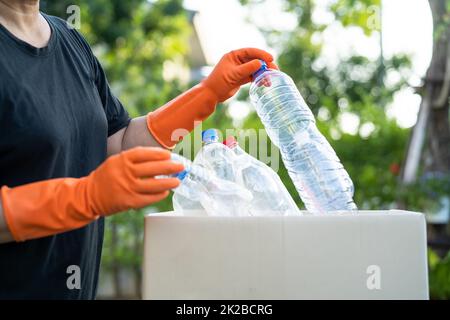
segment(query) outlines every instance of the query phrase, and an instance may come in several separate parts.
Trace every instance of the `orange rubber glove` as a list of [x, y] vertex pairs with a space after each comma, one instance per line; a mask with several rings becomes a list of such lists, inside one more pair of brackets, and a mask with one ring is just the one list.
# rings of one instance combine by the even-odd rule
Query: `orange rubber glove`
[[[246, 48], [233, 51], [223, 56], [210, 75], [199, 84], [172, 100], [162, 107], [153, 112], [149, 113], [147, 117], [147, 125], [150, 132], [157, 141], [165, 148], [172, 149], [179, 140], [189, 132], [193, 130], [194, 126], [205, 119], [214, 112], [217, 103], [222, 102], [233, 96], [239, 90], [240, 86], [251, 81], [251, 77], [261, 66], [261, 60], [265, 61], [270, 69], [278, 69], [274, 63], [272, 55], [262, 50], [254, 48]], [[177, 129], [181, 129], [180, 131], [176, 132]]]
[[64, 178], [52, 179], [28, 184], [12, 188], [5, 186], [1, 187], [1, 193], [4, 216], [9, 229], [15, 240], [20, 241], [47, 236], [79, 228], [93, 221], [99, 217], [134, 208], [140, 208], [163, 199], [169, 194], [168, 190], [179, 186], [179, 180], [175, 178], [154, 178], [154, 176], [163, 174], [167, 175], [182, 171], [184, 166], [170, 160], [170, 152], [160, 148], [150, 148], [138, 147], [110, 157], [87, 177], [79, 178]]

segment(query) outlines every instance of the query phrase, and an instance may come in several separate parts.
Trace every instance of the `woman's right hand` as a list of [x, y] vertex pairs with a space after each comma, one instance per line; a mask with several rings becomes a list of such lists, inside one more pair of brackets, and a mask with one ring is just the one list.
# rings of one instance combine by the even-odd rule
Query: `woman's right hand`
[[88, 203], [92, 206], [92, 211], [97, 215], [108, 215], [129, 209], [134, 209], [143, 207], [159, 201], [168, 196], [169, 190], [177, 187], [180, 182], [177, 178], [155, 178], [155, 176], [162, 175], [168, 175], [180, 172], [184, 169], [182, 164], [170, 160], [170, 152], [161, 148], [149, 147], [137, 147], [110, 157], [99, 167], [86, 178]]
[[21, 241], [48, 236], [82, 227], [100, 217], [109, 215], [129, 209], [140, 208], [164, 199], [169, 194], [169, 190], [178, 186], [180, 182], [175, 178], [156, 179], [156, 175], [170, 175], [183, 170], [183, 165], [170, 160], [170, 152], [161, 148], [143, 147], [137, 147], [110, 157], [87, 177], [79, 178], [58, 178], [35, 182], [11, 188], [5, 186], [1, 187], [0, 216], [0, 243], [10, 241], [11, 237], [16, 241]]

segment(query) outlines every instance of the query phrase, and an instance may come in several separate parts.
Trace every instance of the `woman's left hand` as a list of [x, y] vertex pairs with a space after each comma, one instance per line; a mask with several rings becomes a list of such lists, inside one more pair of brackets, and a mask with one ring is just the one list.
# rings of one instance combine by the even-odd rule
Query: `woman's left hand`
[[269, 53], [263, 50], [255, 48], [244, 48], [242, 49], [234, 50], [224, 55], [215, 67], [211, 74], [207, 78], [202, 81], [202, 84], [212, 90], [216, 95], [219, 102], [222, 102], [233, 96], [239, 89], [241, 85], [245, 84], [251, 81], [251, 77], [261, 66], [261, 60], [265, 61], [267, 65], [270, 69], [279, 69], [273, 62], [273, 56]]

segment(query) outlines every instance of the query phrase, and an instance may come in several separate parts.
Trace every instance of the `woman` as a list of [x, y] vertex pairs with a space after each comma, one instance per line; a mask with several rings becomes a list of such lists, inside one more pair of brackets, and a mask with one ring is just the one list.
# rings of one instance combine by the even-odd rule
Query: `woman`
[[[118, 99], [111, 92], [104, 71], [83, 37], [75, 30], [68, 28], [65, 20], [39, 13], [39, 0], [0, 0], [0, 292], [0, 298], [37, 298], [90, 299], [95, 297], [103, 236], [104, 217], [132, 208], [140, 208], [164, 199], [179, 183], [177, 179], [153, 179], [156, 175], [177, 173], [184, 168], [170, 160], [169, 150], [178, 142], [172, 140], [172, 131], [179, 129], [193, 130], [194, 122], [205, 120], [215, 109], [216, 104], [234, 95], [241, 85], [250, 81], [252, 75], [260, 66], [260, 59], [264, 60], [274, 69], [273, 56], [261, 50], [250, 48], [233, 51], [223, 56], [211, 74], [198, 85], [148, 115], [131, 119]], [[67, 280], [74, 265], [80, 269], [81, 286], [67, 286]]]

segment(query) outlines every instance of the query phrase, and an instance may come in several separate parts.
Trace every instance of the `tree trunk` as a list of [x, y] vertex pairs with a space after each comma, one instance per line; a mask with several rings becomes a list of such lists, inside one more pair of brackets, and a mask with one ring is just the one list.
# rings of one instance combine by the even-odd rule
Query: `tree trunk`
[[[402, 173], [402, 183], [407, 186], [416, 180], [420, 164], [422, 162], [423, 173], [437, 173], [447, 178], [450, 171], [450, 134], [449, 123], [450, 73], [450, 0], [429, 0], [433, 21], [433, 54], [425, 78], [422, 94], [422, 101], [416, 125], [413, 129], [409, 143], [406, 161]], [[450, 248], [449, 223], [446, 224], [429, 224], [427, 228], [428, 234], [428, 243], [440, 256], [444, 256]]]
[[[416, 124], [412, 131], [401, 176], [401, 185], [409, 185], [415, 182], [419, 172], [419, 168], [423, 170], [422, 174], [435, 173], [448, 177], [450, 173], [450, 135], [449, 120], [450, 76], [450, 0], [429, 0], [433, 21], [433, 55], [421, 89], [422, 100]], [[445, 225], [428, 225], [428, 238], [430, 246], [435, 247], [440, 255], [444, 255], [450, 246], [449, 223]], [[400, 208], [405, 208], [405, 203], [398, 203]]]
[[417, 122], [412, 131], [402, 172], [401, 181], [403, 185], [407, 185], [411, 184], [416, 180], [421, 160], [423, 161], [424, 169], [425, 172], [432, 172], [449, 173], [450, 169], [450, 140], [449, 119], [450, 69], [450, 36], [448, 18], [449, 13], [447, 6], [448, 0], [429, 0], [433, 18], [433, 53], [431, 62], [426, 74], [422, 91], [422, 102], [420, 108]]
[[450, 76], [450, 25], [445, 19], [450, 13], [447, 7], [448, 0], [429, 0], [433, 18], [434, 35], [433, 56], [426, 77], [426, 85], [425, 89], [431, 98], [431, 106], [428, 120], [427, 133], [425, 143], [425, 155], [424, 171], [429, 172], [450, 173], [450, 139], [449, 116]]
[[[433, 18], [434, 36], [433, 55], [431, 63], [427, 73], [427, 85], [426, 89], [431, 97], [431, 105], [428, 122], [424, 154], [424, 171], [443, 174], [448, 176], [450, 172], [450, 130], [449, 125], [450, 81], [450, 27], [449, 20], [450, 10], [449, 8], [450, 0], [429, 0]], [[450, 237], [449, 222], [445, 225], [440, 225], [430, 226], [429, 231], [429, 237], [430, 245], [436, 244], [435, 249], [439, 255], [444, 256], [450, 249]]]

